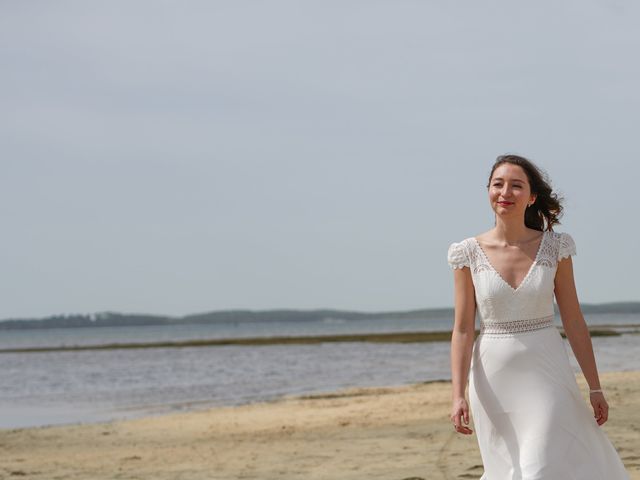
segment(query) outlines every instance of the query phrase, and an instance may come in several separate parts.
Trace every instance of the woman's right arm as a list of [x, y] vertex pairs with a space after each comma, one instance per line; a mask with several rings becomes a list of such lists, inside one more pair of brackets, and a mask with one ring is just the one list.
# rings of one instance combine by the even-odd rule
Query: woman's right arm
[[474, 287], [469, 267], [454, 268], [454, 285], [455, 295], [454, 326], [452, 331], [451, 344], [452, 407], [451, 419], [456, 427], [456, 431], [465, 434], [471, 434], [472, 430], [461, 423], [469, 424], [469, 408], [465, 397], [465, 393], [471, 362], [471, 358], [475, 336], [475, 318], [476, 308]]

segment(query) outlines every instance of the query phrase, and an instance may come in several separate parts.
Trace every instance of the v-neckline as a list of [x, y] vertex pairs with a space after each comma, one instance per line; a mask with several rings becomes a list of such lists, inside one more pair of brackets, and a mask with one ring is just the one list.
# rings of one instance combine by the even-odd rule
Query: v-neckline
[[518, 292], [523, 285], [524, 285], [531, 274], [534, 268], [538, 261], [547, 232], [543, 231], [537, 251], [534, 259], [525, 276], [518, 286], [515, 288], [505, 280], [502, 276], [497, 270], [491, 263], [488, 257], [482, 248], [479, 242], [475, 237], [471, 237], [474, 241], [491, 270], [493, 271], [504, 284], [510, 288], [513, 293]]

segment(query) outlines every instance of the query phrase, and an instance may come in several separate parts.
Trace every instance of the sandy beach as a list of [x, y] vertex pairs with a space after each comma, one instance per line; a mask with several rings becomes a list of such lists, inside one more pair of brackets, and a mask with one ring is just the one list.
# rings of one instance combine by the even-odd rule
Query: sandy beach
[[[463, 436], [454, 432], [448, 419], [450, 404], [450, 382], [441, 381], [396, 387], [350, 389], [323, 395], [288, 397], [278, 401], [100, 424], [0, 430], [0, 478], [67, 479], [213, 479], [217, 480], [230, 479], [338, 479], [342, 480], [369, 479], [399, 480], [478, 479], [483, 471], [475, 435]], [[607, 372], [600, 375], [611, 409], [610, 419], [603, 427], [618, 451], [633, 480], [640, 480], [640, 372]], [[577, 376], [586, 402], [587, 387], [582, 376]]]

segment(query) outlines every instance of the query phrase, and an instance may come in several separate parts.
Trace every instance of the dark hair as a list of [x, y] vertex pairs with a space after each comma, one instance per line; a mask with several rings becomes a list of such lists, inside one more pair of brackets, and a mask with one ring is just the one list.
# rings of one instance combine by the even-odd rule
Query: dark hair
[[532, 162], [524, 157], [512, 154], [507, 154], [498, 156], [491, 170], [487, 190], [490, 186], [491, 179], [496, 168], [504, 163], [508, 163], [519, 166], [523, 169], [528, 179], [530, 185], [531, 193], [536, 195], [536, 199], [534, 203], [525, 210], [525, 225], [530, 228], [540, 231], [548, 230], [553, 232], [553, 225], [562, 223], [558, 220], [562, 216], [563, 208], [561, 202], [563, 198], [552, 192], [548, 176], [542, 169], [538, 167]]

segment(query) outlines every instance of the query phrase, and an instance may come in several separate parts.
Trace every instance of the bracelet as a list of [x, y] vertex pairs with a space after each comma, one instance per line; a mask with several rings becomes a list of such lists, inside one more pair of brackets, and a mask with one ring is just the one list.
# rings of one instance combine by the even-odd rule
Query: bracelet
[[590, 395], [592, 393], [596, 393], [598, 392], [603, 393], [602, 389], [591, 389], [590, 391]]

